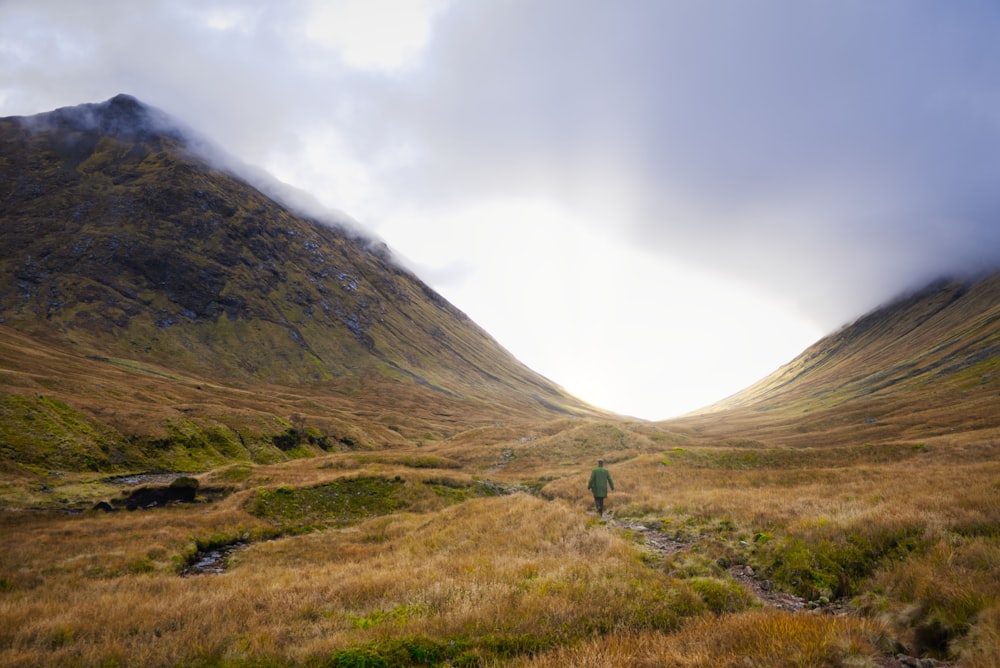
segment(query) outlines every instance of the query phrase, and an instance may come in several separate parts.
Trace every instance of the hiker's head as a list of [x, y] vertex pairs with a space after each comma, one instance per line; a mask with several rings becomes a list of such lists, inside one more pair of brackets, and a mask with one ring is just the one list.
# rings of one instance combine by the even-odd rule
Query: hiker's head
[[604, 465], [604, 461], [603, 459], [599, 459], [597, 463], [598, 467], [603, 467]]

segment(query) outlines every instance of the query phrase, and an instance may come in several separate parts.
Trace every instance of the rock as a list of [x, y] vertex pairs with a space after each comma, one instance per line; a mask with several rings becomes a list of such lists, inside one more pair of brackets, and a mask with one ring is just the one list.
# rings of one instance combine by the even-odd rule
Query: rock
[[192, 501], [194, 493], [195, 495], [199, 487], [199, 481], [195, 478], [187, 476], [182, 476], [172, 481], [169, 486], [172, 489], [180, 490], [183, 489], [192, 491]]
[[[181, 502], [190, 503], [195, 501], [198, 488], [197, 480], [192, 478], [180, 478], [168, 486], [144, 486], [132, 490], [125, 499], [112, 501], [117, 506], [123, 506], [128, 510], [144, 509], [164, 505], [173, 502]], [[185, 481], [180, 484], [174, 484], [179, 481]]]

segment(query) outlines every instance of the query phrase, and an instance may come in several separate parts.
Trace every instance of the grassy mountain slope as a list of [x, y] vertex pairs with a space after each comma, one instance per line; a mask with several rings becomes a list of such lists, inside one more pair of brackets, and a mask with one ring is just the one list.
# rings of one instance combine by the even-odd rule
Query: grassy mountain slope
[[794, 360], [752, 386], [696, 414], [679, 421], [705, 430], [736, 429], [747, 438], [762, 438], [790, 444], [821, 444], [861, 439], [922, 441], [957, 433], [992, 440], [1000, 431], [1000, 272], [972, 281], [942, 280], [875, 310], [810, 347]]
[[[193, 150], [197, 143], [162, 114], [125, 95], [100, 104], [68, 108], [29, 118], [0, 118], [0, 227], [4, 241], [0, 255], [0, 327], [9, 330], [3, 344], [10, 362], [5, 377], [46, 376], [87, 434], [74, 434], [94, 448], [127, 453], [127, 440], [160, 439], [175, 428], [141, 399], [142, 386], [155, 376], [155, 405], [175, 410], [186, 387], [224, 387], [225, 402], [184, 395], [188, 415], [199, 414], [216, 428], [236, 421], [250, 403], [260, 424], [290, 419], [267, 400], [246, 401], [245, 395], [281, 395], [280, 387], [320, 404], [341, 403], [346, 395], [380, 410], [418, 406], [420, 417], [460, 413], [470, 424], [518, 416], [545, 419], [559, 415], [599, 413], [521, 364], [462, 313], [391, 259], [386, 247], [351, 231], [294, 213], [232, 173], [215, 167]], [[36, 401], [7, 385], [8, 427], [16, 421], [21, 440], [51, 439], [53, 426], [35, 430], [15, 406]], [[46, 363], [69, 366], [40, 371], [28, 365], [47, 349]], [[122, 431], [116, 417], [131, 412], [151, 419], [135, 419]], [[273, 425], [249, 430], [255, 439], [286, 428]], [[118, 397], [93, 389], [103, 375]], [[79, 377], [83, 384], [60, 392], [62, 378]], [[99, 458], [103, 464], [136, 459], [129, 454]], [[228, 428], [227, 441], [247, 440], [244, 431]]]

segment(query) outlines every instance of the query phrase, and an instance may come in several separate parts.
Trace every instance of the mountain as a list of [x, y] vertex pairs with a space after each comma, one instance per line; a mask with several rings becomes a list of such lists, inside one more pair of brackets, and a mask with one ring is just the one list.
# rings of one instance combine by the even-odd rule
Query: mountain
[[727, 430], [771, 442], [799, 445], [820, 445], [850, 441], [895, 439], [914, 444], [960, 432], [984, 439], [995, 439], [1000, 433], [1000, 272], [972, 280], [942, 279], [878, 308], [811, 346], [791, 362], [746, 389], [681, 421], [707, 433]]
[[277, 457], [272, 445], [382, 444], [502, 421], [602, 414], [518, 362], [481, 328], [393, 259], [387, 247], [342, 223], [325, 221], [282, 204], [277, 188], [262, 192], [261, 179], [242, 176], [203, 140], [165, 114], [124, 94], [104, 102], [60, 109], [36, 116], [0, 118], [0, 359], [3, 426], [0, 430], [0, 455], [41, 465], [197, 466], [235, 456]]
[[[521, 364], [451, 304], [394, 261], [387, 247], [346, 222], [324, 215], [266, 175], [249, 171], [167, 115], [122, 94], [106, 102], [66, 108], [30, 117], [0, 120], [0, 468], [200, 470], [236, 459], [273, 461], [335, 449], [405, 447], [501, 426], [518, 435], [529, 426], [569, 418], [616, 418], [580, 401]], [[872, 312], [816, 343], [772, 375], [713, 406], [664, 424], [674, 432], [750, 446], [808, 447], [886, 441], [912, 448], [957, 433], [988, 439], [1000, 435], [1000, 273], [973, 280], [941, 280]]]

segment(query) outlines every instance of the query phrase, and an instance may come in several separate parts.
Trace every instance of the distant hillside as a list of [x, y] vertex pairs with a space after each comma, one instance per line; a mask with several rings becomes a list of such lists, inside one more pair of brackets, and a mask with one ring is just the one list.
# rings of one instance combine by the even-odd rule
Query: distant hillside
[[[356, 412], [405, 412], [412, 421], [442, 413], [469, 424], [516, 417], [537, 419], [598, 413], [518, 362], [479, 327], [411, 273], [393, 262], [388, 248], [342, 226], [324, 224], [289, 210], [235, 174], [213, 166], [198, 149], [201, 144], [169, 117], [122, 94], [106, 102], [62, 109], [32, 117], [0, 119], [0, 330], [4, 335], [0, 388], [4, 409], [0, 456], [44, 463], [54, 456], [36, 443], [51, 443], [56, 431], [74, 443], [85, 442], [95, 465], [159, 459], [129, 442], [208, 445], [207, 433], [222, 429], [223, 450], [244, 439], [285, 433], [290, 418], [278, 404], [248, 407], [241, 392], [310, 397], [314, 405], [297, 410], [322, 423], [325, 402], [350, 402]], [[181, 402], [208, 423], [178, 429], [172, 417], [155, 409]], [[66, 406], [67, 415], [41, 420], [49, 411], [37, 404], [44, 388]], [[200, 400], [177, 388], [218, 387], [225, 399]], [[156, 380], [150, 396], [139, 386]], [[245, 442], [229, 454], [247, 455]], [[90, 405], [93, 396], [104, 396], [100, 406]]]
[[1000, 435], [1000, 272], [975, 281], [942, 280], [875, 310], [810, 347], [794, 360], [752, 386], [682, 421], [713, 429], [712, 424], [740, 425], [743, 431], [781, 436], [786, 442], [805, 443], [820, 429], [833, 429], [824, 438], [852, 435], [863, 440], [865, 433], [895, 433], [902, 439], [946, 434], [953, 430], [980, 431], [985, 439]]

